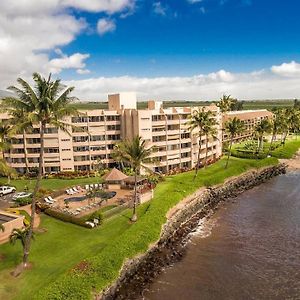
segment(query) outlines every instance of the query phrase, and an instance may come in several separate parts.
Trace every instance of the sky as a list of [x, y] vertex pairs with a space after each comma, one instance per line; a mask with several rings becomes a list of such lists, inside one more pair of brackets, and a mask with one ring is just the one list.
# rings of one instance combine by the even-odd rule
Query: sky
[[74, 95], [85, 101], [106, 101], [107, 94], [125, 91], [136, 91], [139, 100], [155, 99], [160, 100], [216, 100], [224, 94], [229, 94], [240, 99], [265, 99], [300, 98], [300, 0], [292, 0], [127, 0], [0, 0], [0, 90], [16, 84], [18, 76], [30, 81], [33, 72], [39, 72], [45, 76], [51, 72], [55, 78], [60, 78], [64, 84], [75, 87]]

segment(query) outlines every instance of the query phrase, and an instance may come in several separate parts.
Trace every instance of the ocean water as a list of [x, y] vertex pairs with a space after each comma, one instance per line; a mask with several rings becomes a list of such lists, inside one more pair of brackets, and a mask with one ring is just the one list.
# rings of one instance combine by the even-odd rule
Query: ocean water
[[155, 279], [149, 289], [144, 291], [142, 299], [153, 300], [179, 300], [183, 299], [196, 300], [209, 300], [220, 299], [224, 300], [247, 299], [300, 299], [300, 171], [296, 171], [274, 178], [266, 183], [246, 192], [225, 204], [210, 218], [201, 220], [197, 229], [192, 235], [187, 247], [187, 252], [183, 259], [167, 269]]

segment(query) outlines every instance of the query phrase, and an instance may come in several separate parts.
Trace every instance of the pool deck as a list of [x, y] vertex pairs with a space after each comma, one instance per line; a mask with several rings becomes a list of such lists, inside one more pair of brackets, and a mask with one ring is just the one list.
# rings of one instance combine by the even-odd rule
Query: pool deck
[[[102, 201], [101, 206], [95, 207], [80, 212], [77, 216], [81, 217], [85, 215], [90, 214], [95, 211], [99, 210], [100, 207], [103, 208], [103, 207], [120, 203], [120, 201], [129, 202], [133, 195], [133, 190], [127, 190], [123, 189], [117, 190], [117, 189], [113, 191], [117, 193], [115, 196], [107, 200]], [[50, 207], [61, 209], [66, 208], [65, 201], [71, 198], [77, 197], [81, 197], [86, 195], [86, 190], [83, 189], [78, 192], [72, 195], [65, 194], [55, 198], [56, 202]], [[96, 198], [92, 198], [81, 201], [74, 201], [76, 202], [70, 201], [68, 204], [68, 209], [72, 211], [76, 211], [76, 210], [94, 203], [100, 202], [101, 198], [97, 197]], [[103, 189], [106, 192], [112, 192], [112, 190]]]

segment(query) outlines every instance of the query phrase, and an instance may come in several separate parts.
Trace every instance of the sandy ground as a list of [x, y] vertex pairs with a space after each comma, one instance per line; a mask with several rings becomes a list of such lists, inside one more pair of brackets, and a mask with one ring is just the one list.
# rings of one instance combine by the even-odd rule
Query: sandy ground
[[294, 170], [296, 169], [300, 169], [300, 150], [298, 150], [298, 151], [294, 157], [295, 158], [289, 159], [280, 159], [280, 162], [284, 163], [288, 165], [288, 169]]

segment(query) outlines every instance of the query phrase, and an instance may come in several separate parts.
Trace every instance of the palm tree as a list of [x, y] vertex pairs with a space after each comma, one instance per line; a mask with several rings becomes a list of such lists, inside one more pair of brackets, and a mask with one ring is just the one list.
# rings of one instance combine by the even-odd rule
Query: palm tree
[[231, 106], [233, 98], [232, 100], [231, 95], [226, 95], [224, 94], [217, 104], [217, 106], [221, 109], [219, 110], [223, 113], [225, 113], [231, 110]]
[[270, 146], [268, 152], [268, 154], [269, 156], [272, 150], [272, 146], [276, 138], [276, 135], [279, 133], [281, 124], [281, 120], [279, 114], [277, 113], [279, 112], [275, 113], [273, 118], [270, 122], [272, 137], [271, 136]]
[[261, 151], [263, 148], [263, 142], [264, 134], [270, 132], [271, 128], [271, 125], [269, 120], [267, 119], [262, 119], [259, 124], [256, 125], [255, 130], [255, 131], [258, 135], [258, 151]]
[[230, 144], [227, 159], [225, 167], [226, 169], [228, 166], [229, 158], [231, 154], [231, 150], [234, 138], [234, 137], [244, 131], [244, 124], [241, 120], [236, 117], [235, 117], [232, 119], [228, 120], [225, 124], [226, 131], [229, 133], [230, 137]]
[[216, 120], [213, 116], [213, 114], [211, 114], [211, 116], [207, 118], [206, 124], [204, 126], [203, 131], [205, 136], [206, 142], [206, 148], [205, 157], [204, 166], [205, 168], [207, 164], [208, 150], [208, 145], [209, 139], [210, 137], [215, 138], [216, 138], [216, 135], [217, 131], [215, 126], [217, 125], [217, 121]]
[[32, 198], [31, 220], [29, 228], [26, 232], [23, 260], [24, 267], [26, 267], [29, 254], [33, 230], [36, 208], [37, 194], [39, 190], [42, 177], [44, 173], [44, 137], [46, 125], [49, 124], [64, 131], [69, 133], [69, 126], [71, 126], [62, 120], [66, 117], [79, 114], [74, 107], [69, 106], [73, 99], [68, 95], [73, 91], [73, 87], [64, 88], [59, 79], [53, 81], [50, 74], [47, 80], [39, 74], [34, 72], [33, 77], [35, 84], [33, 88], [24, 80], [22, 78], [18, 78], [17, 82], [20, 84], [20, 88], [13, 86], [9, 87], [10, 90], [14, 91], [18, 98], [10, 97], [5, 98], [2, 102], [2, 106], [9, 114], [16, 115], [21, 111], [24, 113], [25, 119], [33, 125], [38, 125], [40, 128], [40, 152], [38, 174]]
[[213, 119], [213, 112], [211, 111], [206, 111], [205, 108], [199, 108], [195, 110], [194, 110], [191, 116], [190, 115], [190, 119], [187, 123], [189, 126], [189, 130], [192, 131], [196, 129], [197, 129], [197, 133], [199, 138], [199, 145], [197, 159], [197, 163], [196, 163], [194, 179], [195, 179], [198, 173], [199, 168], [200, 164], [200, 159], [202, 147], [202, 137], [206, 134], [205, 131], [206, 126], [208, 125], [211, 119]]
[[6, 122], [2, 121], [0, 124], [0, 147], [2, 154], [2, 159], [5, 160], [5, 151], [9, 150], [11, 148], [11, 144], [9, 141], [9, 137], [11, 137], [12, 133], [12, 129], [10, 125]]
[[137, 221], [136, 204], [137, 206], [137, 175], [140, 174], [141, 167], [147, 168], [143, 164], [150, 159], [149, 158], [153, 148], [146, 148], [145, 142], [140, 136], [136, 136], [131, 140], [126, 140], [119, 143], [118, 151], [121, 156], [123, 161], [131, 166], [134, 171], [135, 182], [135, 186], [134, 190], [135, 194], [134, 197], [133, 210], [133, 214], [131, 220], [133, 222]]
[[[9, 238], [10, 239], [10, 243], [14, 245], [18, 239], [20, 241], [23, 249], [23, 259], [23, 263], [27, 258], [28, 257], [24, 257], [26, 254], [25, 248], [26, 248], [27, 243], [27, 239], [29, 235], [29, 231], [30, 229], [31, 228], [27, 227], [24, 229], [20, 229], [14, 228]], [[34, 235], [33, 232], [30, 236], [31, 239], [34, 239]]]

